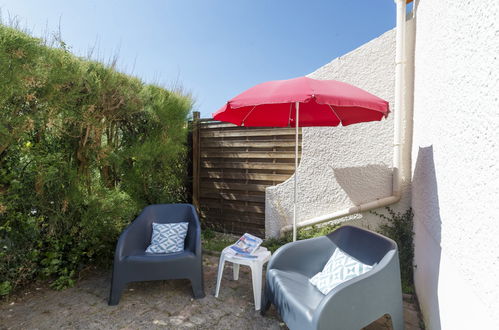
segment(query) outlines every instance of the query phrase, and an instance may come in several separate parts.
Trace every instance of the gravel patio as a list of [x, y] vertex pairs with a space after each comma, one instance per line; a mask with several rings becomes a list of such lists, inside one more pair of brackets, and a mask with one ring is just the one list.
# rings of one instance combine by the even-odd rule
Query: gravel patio
[[[88, 274], [73, 288], [62, 291], [55, 291], [45, 287], [32, 287], [0, 303], [0, 329], [156, 329], [287, 329], [272, 307], [264, 318], [254, 309], [250, 273], [248, 268], [242, 266], [239, 281], [233, 281], [231, 267], [226, 265], [219, 298], [213, 297], [215, 286], [218, 257], [213, 255], [205, 255], [204, 260], [205, 289], [206, 297], [199, 300], [192, 300], [190, 283], [186, 280], [174, 280], [136, 283], [129, 285], [118, 306], [111, 307], [107, 305], [111, 272], [95, 272]], [[420, 329], [417, 309], [407, 295], [404, 299], [406, 329]], [[386, 318], [382, 318], [365, 328], [371, 330], [391, 329], [390, 321]]]

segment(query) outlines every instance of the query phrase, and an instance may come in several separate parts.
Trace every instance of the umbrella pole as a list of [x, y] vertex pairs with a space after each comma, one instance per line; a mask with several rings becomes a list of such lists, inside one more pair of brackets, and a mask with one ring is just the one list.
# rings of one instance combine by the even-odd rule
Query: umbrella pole
[[297, 170], [298, 166], [298, 148], [299, 140], [298, 136], [299, 124], [299, 102], [296, 102], [295, 105], [296, 114], [295, 131], [295, 165], [294, 188], [294, 199], [293, 222], [293, 241], [296, 241], [297, 237], [296, 219], [297, 217], [297, 186], [298, 174]]

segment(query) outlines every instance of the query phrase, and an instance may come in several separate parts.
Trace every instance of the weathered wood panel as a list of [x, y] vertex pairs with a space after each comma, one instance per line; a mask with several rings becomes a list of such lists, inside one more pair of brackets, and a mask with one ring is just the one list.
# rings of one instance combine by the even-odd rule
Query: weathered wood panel
[[[247, 137], [264, 136], [269, 137], [284, 136], [288, 136], [294, 138], [295, 131], [291, 128], [263, 128], [241, 127], [237, 129], [227, 129], [223, 127], [219, 129], [213, 129], [207, 128], [201, 131], [201, 137]], [[205, 123], [201, 122], [201, 126]]]
[[[207, 150], [205, 149], [200, 151], [201, 158], [237, 158], [246, 160], [247, 159], [267, 158], [282, 159], [291, 159], [294, 163], [295, 155], [292, 151], [285, 152], [279, 151], [251, 151], [245, 152], [229, 151], [225, 151]], [[225, 149], [230, 149], [228, 148], [222, 148]], [[248, 140], [248, 144], [250, 143]]]
[[222, 162], [202, 161], [201, 166], [205, 169], [258, 169], [272, 171], [282, 170], [287, 171], [294, 171], [295, 165], [288, 162], [283, 163], [265, 162], [253, 162], [249, 163], [243, 162], [230, 162], [226, 163]]
[[198, 209], [203, 222], [207, 225], [216, 229], [236, 234], [247, 232], [263, 237], [265, 224], [265, 188], [282, 182], [288, 179], [294, 172], [295, 167], [294, 162], [295, 132], [294, 128], [262, 128], [240, 127], [232, 124], [219, 122], [208, 119], [198, 119], [197, 114], [193, 126], [193, 139], [192, 143], [193, 155], [193, 179], [193, 201]]

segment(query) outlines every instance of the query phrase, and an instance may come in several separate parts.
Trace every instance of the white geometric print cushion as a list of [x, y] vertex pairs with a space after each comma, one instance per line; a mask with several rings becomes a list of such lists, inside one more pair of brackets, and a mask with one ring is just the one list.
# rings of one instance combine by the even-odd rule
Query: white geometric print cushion
[[364, 264], [357, 260], [351, 257], [341, 250], [337, 248], [321, 272], [317, 273], [316, 275], [309, 279], [310, 283], [317, 287], [325, 296], [335, 287], [342, 283], [365, 273], [372, 269], [372, 266]]
[[184, 243], [187, 232], [188, 222], [172, 223], [161, 224], [152, 222], [153, 230], [151, 244], [146, 250], [147, 253], [168, 253], [179, 252], [184, 250]]

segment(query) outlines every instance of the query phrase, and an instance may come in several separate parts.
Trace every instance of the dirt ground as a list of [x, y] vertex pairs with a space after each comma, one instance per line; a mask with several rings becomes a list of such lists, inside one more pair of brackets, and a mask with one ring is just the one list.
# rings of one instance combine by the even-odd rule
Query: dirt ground
[[[219, 298], [214, 298], [218, 260], [218, 256], [206, 255], [204, 259], [204, 269], [206, 298], [196, 300], [192, 299], [190, 283], [186, 280], [174, 280], [134, 283], [129, 285], [118, 306], [108, 306], [107, 301], [110, 285], [111, 272], [97, 272], [88, 275], [73, 288], [62, 291], [55, 291], [48, 288], [35, 286], [5, 301], [0, 302], [0, 329], [219, 329], [287, 329], [273, 308], [264, 317], [254, 310], [250, 270], [244, 266], [241, 267], [239, 281], [232, 280], [232, 268], [226, 265]], [[409, 297], [404, 297], [406, 329], [420, 329], [417, 310]], [[389, 318], [383, 317], [364, 329], [373, 330], [391, 329]]]

